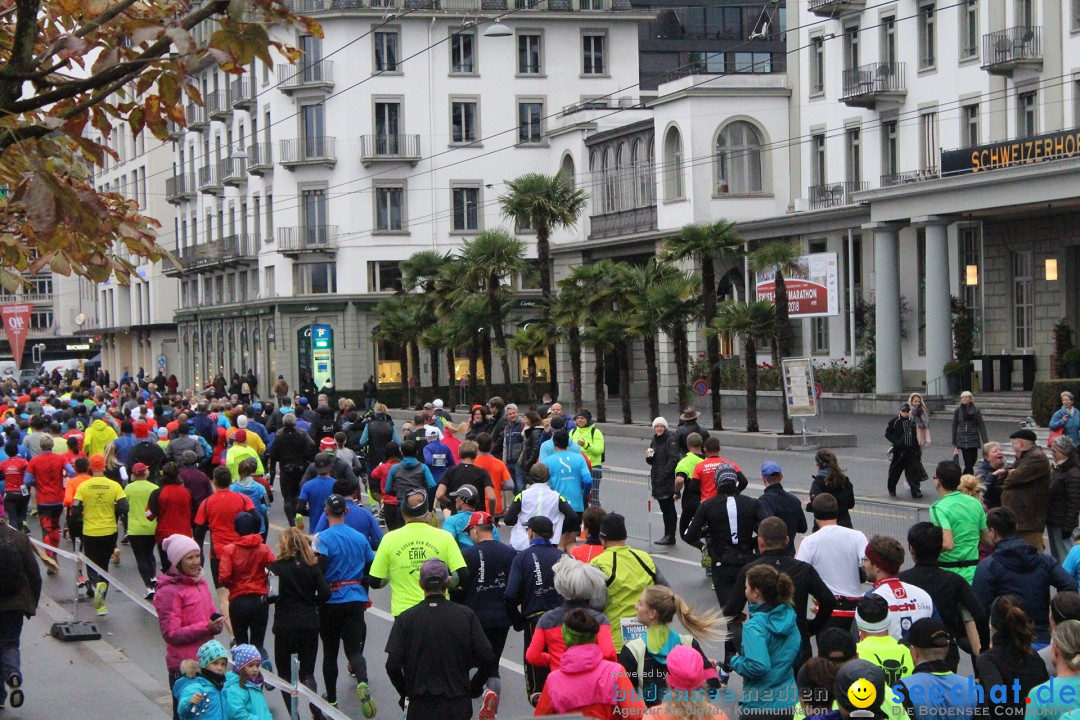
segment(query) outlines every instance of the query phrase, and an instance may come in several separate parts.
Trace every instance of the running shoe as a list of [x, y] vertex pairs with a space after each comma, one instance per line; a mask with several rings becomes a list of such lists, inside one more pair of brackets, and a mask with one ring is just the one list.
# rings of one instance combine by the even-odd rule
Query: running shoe
[[371, 694], [369, 686], [367, 682], [359, 682], [356, 687], [356, 692], [361, 704], [361, 711], [363, 716], [366, 720], [370, 720], [376, 716], [377, 712], [377, 706]]
[[55, 558], [46, 555], [42, 555], [41, 558], [46, 567], [47, 573], [49, 575], [56, 575], [59, 570], [59, 565]]
[[108, 585], [103, 581], [97, 583], [94, 590], [93, 605], [98, 616], [105, 616], [109, 613], [105, 606], [104, 600]]
[[151, 587], [145, 588], [144, 597], [145, 600], [152, 600], [156, 593], [155, 589]]
[[9, 689], [8, 701], [11, 708], [19, 708], [24, 704], [25, 698], [24, 692], [21, 688], [22, 682], [22, 677], [20, 671], [15, 671], [4, 680]]
[[484, 692], [481, 708], [478, 716], [479, 720], [496, 720], [496, 715], [499, 702], [499, 695], [494, 691], [489, 689]]
[[113, 565], [119, 565], [121, 558], [120, 549], [115, 547], [110, 560]]

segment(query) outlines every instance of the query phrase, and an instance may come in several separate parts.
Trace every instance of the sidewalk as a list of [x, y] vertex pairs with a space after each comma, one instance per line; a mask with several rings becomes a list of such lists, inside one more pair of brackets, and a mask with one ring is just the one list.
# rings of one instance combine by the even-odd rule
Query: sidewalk
[[[108, 634], [100, 641], [61, 643], [48, 633], [53, 622], [69, 620], [71, 613], [43, 594], [37, 615], [25, 622], [21, 640], [22, 668], [26, 701], [20, 709], [5, 707], [0, 716], [7, 720], [84, 720], [88, 718], [171, 718], [169, 692], [165, 679], [152, 676], [104, 640], [117, 641]], [[82, 608], [82, 618], [87, 618], [86, 608]]]

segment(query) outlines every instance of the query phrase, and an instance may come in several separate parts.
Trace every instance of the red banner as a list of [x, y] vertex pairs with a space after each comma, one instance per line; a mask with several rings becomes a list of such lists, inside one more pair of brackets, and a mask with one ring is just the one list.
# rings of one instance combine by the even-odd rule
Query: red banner
[[[829, 294], [827, 286], [808, 280], [796, 279], [785, 279], [788, 301], [789, 317], [795, 317], [812, 315], [829, 315]], [[771, 280], [757, 284], [757, 299], [775, 302], [775, 280]]]
[[32, 306], [28, 304], [12, 304], [0, 306], [0, 314], [17, 369], [21, 367], [21, 362], [30, 325]]

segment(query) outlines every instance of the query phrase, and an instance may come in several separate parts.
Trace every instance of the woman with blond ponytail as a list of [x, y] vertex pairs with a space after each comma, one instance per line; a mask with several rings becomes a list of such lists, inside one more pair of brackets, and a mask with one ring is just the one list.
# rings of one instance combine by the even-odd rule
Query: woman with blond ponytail
[[[672, 649], [681, 645], [690, 647], [698, 653], [703, 668], [704, 680], [713, 695], [719, 690], [720, 684], [715, 666], [706, 656], [698, 641], [722, 642], [726, 636], [726, 623], [718, 613], [701, 614], [696, 612], [678, 595], [666, 586], [652, 585], [644, 590], [636, 606], [637, 618], [646, 628], [646, 636], [632, 640], [623, 647], [619, 659], [631, 681], [648, 707], [657, 706], [663, 699], [668, 671], [667, 659]], [[669, 626], [676, 616], [685, 633], [680, 633]]]
[[1055, 627], [1052, 633], [1052, 658], [1056, 673], [1055, 677], [1031, 689], [1027, 696], [1025, 718], [1040, 719], [1048, 719], [1059, 718], [1066, 714], [1078, 709], [1077, 699], [1080, 695], [1080, 620], [1064, 620]]

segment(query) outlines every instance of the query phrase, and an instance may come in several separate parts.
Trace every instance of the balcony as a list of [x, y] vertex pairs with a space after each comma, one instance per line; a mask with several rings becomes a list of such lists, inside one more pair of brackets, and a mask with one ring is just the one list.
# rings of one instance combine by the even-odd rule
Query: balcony
[[232, 109], [226, 91], [215, 91], [208, 93], [204, 100], [207, 116], [212, 120], [224, 121], [229, 119]]
[[245, 76], [236, 79], [231, 82], [230, 89], [230, 98], [231, 104], [234, 109], [248, 109], [255, 106], [256, 102], [255, 84], [250, 77]]
[[881, 187], [891, 187], [899, 185], [921, 182], [928, 180], [937, 179], [940, 177], [940, 172], [938, 167], [929, 167], [925, 169], [882, 175], [880, 182]]
[[165, 187], [166, 201], [172, 204], [178, 204], [196, 196], [196, 184], [194, 176], [177, 175], [166, 179]]
[[[321, 60], [308, 65], [303, 64], [299, 65], [284, 64], [278, 66], [279, 89], [286, 94], [291, 94], [300, 90], [319, 90], [329, 93], [333, 88], [333, 65], [331, 61]], [[306, 63], [305, 59], [301, 58], [300, 63]]]
[[333, 4], [333, 9], [337, 9], [337, 3], [332, 3], [331, 0], [286, 0], [285, 4], [293, 12], [299, 14], [305, 14], [330, 10]]
[[843, 85], [842, 102], [849, 106], [874, 109], [879, 102], [902, 102], [906, 95], [905, 74], [905, 63], [892, 63], [876, 62], [843, 71]]
[[224, 187], [221, 181], [219, 163], [213, 163], [200, 167], [198, 177], [199, 183], [199, 191], [208, 194], [221, 196], [219, 195], [223, 194]]
[[320, 225], [318, 226], [305, 226], [283, 227], [278, 229], [278, 249], [282, 254], [294, 257], [304, 253], [320, 252], [325, 253], [332, 253], [336, 251], [338, 226]]
[[325, 165], [332, 168], [336, 163], [335, 148], [335, 137], [314, 137], [312, 138], [286, 139], [281, 141], [279, 163], [289, 169], [305, 165]]
[[220, 240], [188, 247], [179, 248], [174, 254], [180, 263], [180, 267], [168, 262], [163, 268], [163, 272], [170, 276], [177, 276], [207, 268], [217, 269], [222, 267], [257, 261], [258, 253], [257, 244], [252, 236], [243, 233], [228, 236]]
[[820, 17], [834, 17], [838, 14], [862, 10], [865, 6], [865, 0], [810, 0], [809, 5], [810, 12]]
[[247, 182], [247, 158], [243, 157], [230, 157], [221, 161], [221, 167], [220, 174], [224, 185], [237, 187]]
[[205, 108], [192, 102], [186, 105], [185, 112], [188, 130], [201, 130], [206, 128], [209, 123]]
[[220, 247], [220, 261], [224, 264], [233, 264], [257, 261], [258, 255], [258, 243], [255, 237], [246, 233], [240, 233], [227, 236], [217, 243]]
[[254, 143], [249, 146], [247, 150], [248, 154], [247, 171], [252, 175], [261, 176], [272, 172], [274, 165], [272, 157], [271, 144], [267, 142], [262, 143]]
[[1020, 26], [984, 35], [983, 40], [982, 68], [992, 75], [1010, 76], [1018, 69], [1041, 70], [1043, 62], [1043, 55], [1041, 26]]
[[184, 136], [186, 128], [169, 119], [167, 122], [167, 128], [168, 138], [171, 140], [178, 140]]
[[51, 304], [54, 297], [52, 293], [23, 293], [18, 297], [18, 301], [25, 303], [32, 303]]
[[602, 239], [653, 231], [657, 229], [657, 209], [655, 205], [590, 216], [590, 239]]
[[810, 210], [816, 210], [842, 207], [853, 204], [851, 194], [869, 189], [869, 183], [860, 181], [846, 181], [838, 183], [813, 186], [808, 188]]
[[377, 162], [407, 162], [414, 166], [420, 159], [420, 136], [416, 134], [403, 134], [393, 135], [376, 134], [361, 136], [361, 155], [362, 163], [367, 166]]

